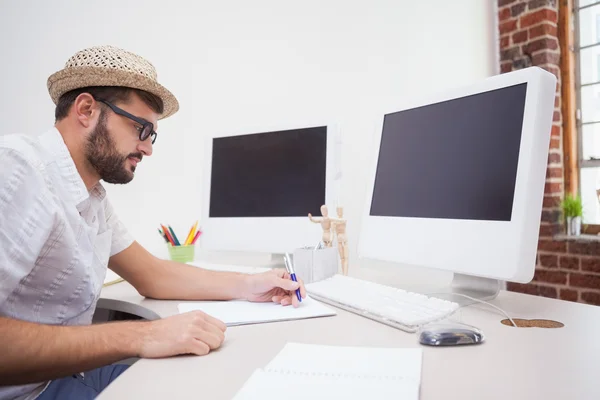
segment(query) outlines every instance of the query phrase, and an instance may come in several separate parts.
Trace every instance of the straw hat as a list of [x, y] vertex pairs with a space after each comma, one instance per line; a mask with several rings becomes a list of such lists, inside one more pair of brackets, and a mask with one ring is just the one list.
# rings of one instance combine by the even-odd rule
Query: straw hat
[[164, 104], [164, 112], [160, 115], [159, 119], [165, 118], [175, 113], [179, 107], [178, 101], [173, 94], [157, 82], [157, 74], [153, 65], [143, 58], [133, 53], [111, 46], [98, 46], [79, 51], [66, 62], [64, 69], [53, 74], [48, 78], [47, 85], [52, 100], [56, 105], [61, 95], [71, 90], [89, 86], [121, 86], [143, 90], [153, 94], [161, 98]]

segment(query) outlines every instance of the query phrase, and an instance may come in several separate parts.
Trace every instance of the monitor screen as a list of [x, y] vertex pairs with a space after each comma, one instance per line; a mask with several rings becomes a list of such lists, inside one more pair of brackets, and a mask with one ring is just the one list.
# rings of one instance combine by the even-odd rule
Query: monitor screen
[[213, 139], [209, 216], [213, 218], [226, 217], [306, 217], [308, 213], [320, 216], [320, 208], [325, 202], [326, 180], [327, 126], [314, 127], [216, 138]]
[[370, 213], [373, 216], [511, 221], [527, 84], [523, 83], [511, 86], [385, 115]]

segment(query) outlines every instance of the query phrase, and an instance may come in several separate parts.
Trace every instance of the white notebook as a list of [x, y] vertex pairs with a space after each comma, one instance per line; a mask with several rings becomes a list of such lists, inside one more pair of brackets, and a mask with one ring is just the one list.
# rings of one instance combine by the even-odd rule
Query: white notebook
[[331, 316], [337, 315], [334, 310], [307, 296], [302, 301], [298, 307], [288, 306], [284, 306], [272, 302], [258, 303], [240, 300], [222, 301], [186, 302], [178, 305], [179, 312], [183, 313], [195, 310], [200, 310], [220, 320], [228, 326], [262, 323]]
[[382, 400], [389, 399], [418, 400], [419, 396], [422, 364], [422, 350], [418, 348], [384, 348], [312, 345], [295, 343], [288, 343], [280, 353], [263, 369], [256, 369], [236, 395], [233, 400], [259, 399], [263, 400], [288, 399], [373, 399]]

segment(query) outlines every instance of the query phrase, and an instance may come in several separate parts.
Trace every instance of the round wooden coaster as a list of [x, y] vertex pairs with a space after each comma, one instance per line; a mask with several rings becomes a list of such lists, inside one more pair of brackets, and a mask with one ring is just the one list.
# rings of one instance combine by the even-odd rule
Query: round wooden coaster
[[[526, 327], [549, 328], [560, 328], [564, 326], [564, 324], [560, 322], [551, 320], [537, 319], [529, 320], [523, 319], [513, 318], [513, 320], [518, 327]], [[503, 319], [501, 323], [508, 326], [514, 327], [511, 321], [507, 319]]]

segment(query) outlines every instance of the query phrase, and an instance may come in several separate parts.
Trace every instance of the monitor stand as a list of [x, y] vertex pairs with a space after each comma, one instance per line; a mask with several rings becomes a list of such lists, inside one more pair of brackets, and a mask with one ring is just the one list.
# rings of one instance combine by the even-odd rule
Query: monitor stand
[[479, 302], [476, 300], [487, 301], [496, 298], [501, 287], [501, 283], [499, 280], [455, 273], [450, 286], [434, 293], [427, 293], [431, 296], [455, 302], [463, 306], [471, 305]]

